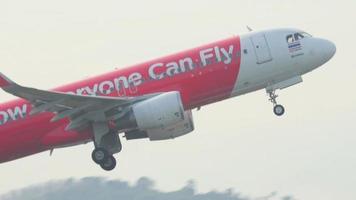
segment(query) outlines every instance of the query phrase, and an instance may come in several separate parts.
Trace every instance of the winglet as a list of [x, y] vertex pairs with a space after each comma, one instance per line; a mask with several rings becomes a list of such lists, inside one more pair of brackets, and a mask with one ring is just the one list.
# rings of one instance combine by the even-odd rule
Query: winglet
[[10, 79], [0, 72], [0, 86], [1, 88], [9, 86], [13, 84], [14, 84], [14, 82], [10, 80]]

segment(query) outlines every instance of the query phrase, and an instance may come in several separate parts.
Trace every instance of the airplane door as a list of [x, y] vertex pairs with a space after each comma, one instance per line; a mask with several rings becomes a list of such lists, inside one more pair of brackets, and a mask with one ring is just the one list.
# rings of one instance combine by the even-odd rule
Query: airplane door
[[269, 46], [266, 38], [264, 34], [258, 34], [250, 37], [250, 39], [254, 48], [255, 53], [257, 61], [257, 64], [262, 64], [267, 62], [272, 61], [272, 58]]

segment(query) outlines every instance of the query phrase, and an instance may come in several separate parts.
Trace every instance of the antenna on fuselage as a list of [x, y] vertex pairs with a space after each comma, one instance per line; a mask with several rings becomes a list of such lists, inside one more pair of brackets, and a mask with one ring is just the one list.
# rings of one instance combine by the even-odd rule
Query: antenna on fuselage
[[247, 25], [246, 27], [250, 33], [251, 32], [254, 30]]

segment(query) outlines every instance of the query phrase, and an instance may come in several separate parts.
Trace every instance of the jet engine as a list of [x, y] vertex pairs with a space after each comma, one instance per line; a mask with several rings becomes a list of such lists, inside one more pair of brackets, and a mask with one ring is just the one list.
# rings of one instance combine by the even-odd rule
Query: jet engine
[[132, 118], [135, 120], [137, 128], [133, 131], [129, 131], [125, 133], [127, 139], [134, 139], [147, 137], [151, 140], [162, 140], [169, 139], [181, 136], [186, 134], [194, 130], [192, 115], [191, 111], [184, 111], [184, 110], [179, 92], [167, 92], [135, 104], [132, 107]]

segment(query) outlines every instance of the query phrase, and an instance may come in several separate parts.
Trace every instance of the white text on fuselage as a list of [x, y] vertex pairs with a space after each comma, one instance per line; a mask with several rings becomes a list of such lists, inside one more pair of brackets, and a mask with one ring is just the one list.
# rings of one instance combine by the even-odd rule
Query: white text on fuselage
[[27, 104], [24, 104], [20, 106], [16, 106], [13, 108], [9, 108], [6, 110], [1, 110], [0, 113], [0, 125], [2, 125], [10, 121], [15, 121], [13, 120], [21, 119], [25, 117], [27, 112]]
[[[120, 76], [111, 80], [105, 80], [90, 86], [86, 86], [79, 88], [74, 91], [68, 91], [69, 94], [98, 96], [96, 95], [109, 95], [116, 90], [122, 96], [126, 95], [125, 91], [129, 88], [132, 93], [136, 92], [131, 90], [132, 88], [136, 88], [147, 81], [153, 81], [176, 76], [177, 75], [194, 70], [200, 67], [204, 68], [212, 64], [223, 63], [227, 65], [232, 63], [234, 58], [240, 56], [240, 52], [236, 49], [234, 49], [234, 45], [229, 45], [228, 48], [221, 48], [217, 46], [199, 51], [198, 60], [194, 61], [192, 57], [187, 57], [173, 61], [164, 63], [162, 62], [158, 62], [150, 65], [148, 69], [148, 78], [144, 78], [142, 74], [138, 72], [134, 72], [127, 76]], [[0, 110], [0, 126], [10, 121], [25, 118], [29, 110], [27, 104], [23, 104], [6, 110]]]
[[239, 52], [235, 52], [234, 45], [230, 45], [226, 48], [221, 48], [217, 46], [199, 51], [198, 60], [195, 60], [191, 57], [187, 57], [179, 59], [175, 61], [165, 62], [159, 62], [152, 64], [148, 67], [148, 77], [146, 78], [139, 72], [134, 72], [126, 76], [121, 76], [117, 77], [112, 80], [105, 80], [101, 82], [94, 84], [90, 86], [85, 86], [69, 92], [67, 92], [71, 94], [84, 95], [90, 95], [94, 96], [101, 95], [108, 95], [115, 91], [121, 96], [126, 96], [126, 89], [130, 89], [131, 93], [135, 93], [137, 87], [141, 85], [146, 82], [160, 80], [171, 77], [197, 69], [200, 67], [202, 68], [207, 67], [212, 64], [223, 63], [227, 65], [232, 63], [235, 56], [239, 56]]

